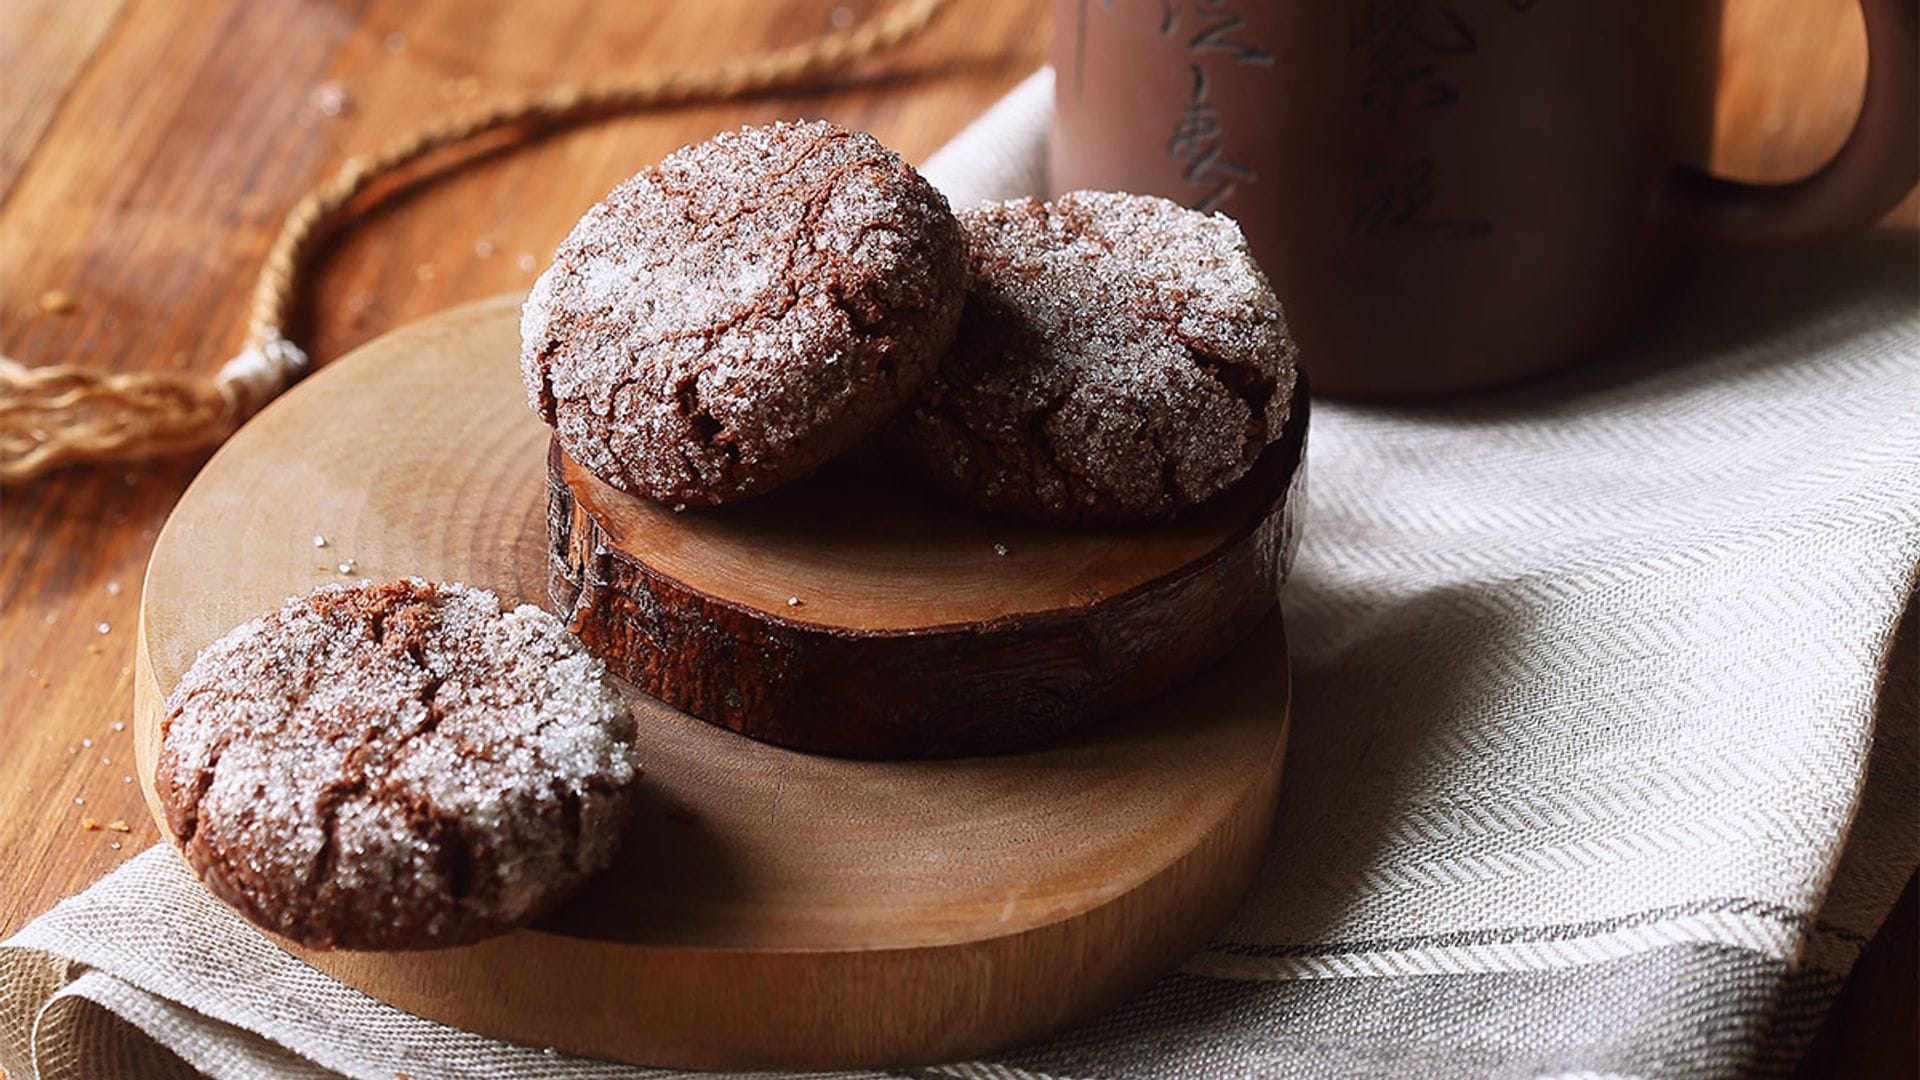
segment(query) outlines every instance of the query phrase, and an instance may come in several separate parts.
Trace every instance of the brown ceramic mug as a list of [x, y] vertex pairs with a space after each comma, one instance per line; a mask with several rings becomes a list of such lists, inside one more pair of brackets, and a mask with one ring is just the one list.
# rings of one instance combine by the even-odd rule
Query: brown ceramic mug
[[1783, 246], [1868, 227], [1898, 203], [1920, 174], [1920, 81], [1915, 0], [1861, 0], [1869, 38], [1869, 73], [1862, 111], [1847, 143], [1822, 170], [1800, 182], [1773, 186], [1730, 182], [1695, 169], [1710, 153], [1721, 0], [1055, 0], [1056, 110], [1051, 180], [1055, 192], [1084, 188], [1147, 191], [1238, 217], [1282, 300], [1317, 392], [1360, 397], [1412, 396], [1497, 385], [1540, 373], [1588, 354], [1622, 324], [1691, 240]]

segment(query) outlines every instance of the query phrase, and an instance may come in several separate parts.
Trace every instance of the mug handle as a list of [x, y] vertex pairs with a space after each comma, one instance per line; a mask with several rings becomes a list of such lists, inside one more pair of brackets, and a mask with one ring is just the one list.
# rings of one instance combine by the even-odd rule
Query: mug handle
[[1670, 185], [1666, 209], [1678, 227], [1709, 239], [1746, 246], [1787, 246], [1825, 239], [1871, 227], [1904, 198], [1920, 178], [1920, 29], [1920, 0], [1860, 0], [1867, 31], [1868, 67], [1863, 104], [1850, 135], [1837, 154], [1815, 173], [1801, 180], [1776, 185], [1728, 180], [1690, 166], [1680, 166]]

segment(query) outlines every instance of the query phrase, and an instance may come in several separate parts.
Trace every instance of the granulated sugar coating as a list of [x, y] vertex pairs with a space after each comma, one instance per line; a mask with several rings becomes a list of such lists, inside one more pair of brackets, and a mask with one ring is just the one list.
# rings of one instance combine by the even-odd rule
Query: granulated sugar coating
[[1050, 521], [1122, 521], [1161, 517], [1205, 501], [1241, 478], [1285, 425], [1295, 378], [1295, 352], [1278, 302], [1232, 219], [1188, 210], [1162, 198], [1076, 191], [1049, 203], [1026, 199], [982, 206], [960, 215], [970, 246], [972, 285], [955, 346], [921, 399], [889, 434], [941, 487], [983, 508]]
[[415, 581], [326, 587], [239, 627], [201, 652], [168, 700], [155, 782], [171, 829], [206, 886], [265, 928], [314, 948], [403, 949], [462, 944], [524, 923], [548, 910], [609, 863], [617, 846], [633, 779], [634, 721], [603, 678], [603, 669], [552, 616], [529, 605], [505, 612], [490, 591]]
[[522, 368], [533, 408], [554, 428], [567, 454], [610, 484], [669, 503], [720, 503], [758, 494], [805, 474], [868, 435], [920, 390], [951, 339], [965, 290], [965, 245], [945, 199], [901, 159], [872, 138], [822, 121], [740, 129], [685, 148], [619, 186], [582, 218], [533, 287], [522, 313]]

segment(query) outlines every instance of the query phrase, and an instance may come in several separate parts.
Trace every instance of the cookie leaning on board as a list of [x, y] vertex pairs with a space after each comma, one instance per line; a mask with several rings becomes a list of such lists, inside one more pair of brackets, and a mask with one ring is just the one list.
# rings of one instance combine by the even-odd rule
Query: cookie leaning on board
[[621, 185], [581, 219], [523, 307], [521, 365], [532, 405], [574, 460], [613, 486], [666, 503], [714, 504], [754, 496], [806, 475], [892, 422], [885, 438], [945, 493], [989, 511], [1058, 522], [1155, 520], [1208, 500], [1239, 480], [1283, 428], [1295, 379], [1295, 352], [1279, 305], [1234, 222], [1149, 196], [1083, 192], [983, 206], [952, 217], [945, 200], [909, 166], [868, 136], [818, 122], [742, 129], [681, 150]]
[[154, 786], [174, 840], [207, 887], [255, 923], [307, 947], [397, 950], [464, 944], [526, 923], [550, 910], [610, 863], [618, 847], [635, 776], [635, 724], [626, 706], [604, 680], [604, 669], [554, 617], [529, 605], [506, 611], [491, 591], [415, 580], [325, 587], [236, 628], [201, 652], [168, 698]]

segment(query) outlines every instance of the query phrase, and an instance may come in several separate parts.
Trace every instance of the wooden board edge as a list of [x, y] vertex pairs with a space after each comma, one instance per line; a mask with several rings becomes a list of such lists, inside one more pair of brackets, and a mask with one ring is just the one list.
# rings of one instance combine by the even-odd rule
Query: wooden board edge
[[[307, 958], [324, 973], [417, 1015], [507, 1041], [540, 1046], [553, 1031], [573, 1029], [578, 1036], [552, 1044], [563, 1053], [663, 1067], [737, 1070], [899, 1067], [972, 1059], [1045, 1037], [1126, 1001], [1199, 949], [1230, 917], [1258, 872], [1275, 819], [1286, 738], [1283, 730], [1268, 766], [1223, 819], [1200, 842], [1121, 895], [1081, 912], [1012, 934], [932, 947], [847, 951], [686, 950], [587, 943], [537, 934], [510, 935], [472, 948], [499, 950], [499, 955], [472, 964], [472, 978], [482, 972], [527, 969], [512, 958], [519, 949], [549, 950], [539, 970], [568, 972], [565, 980], [503, 984], [511, 996], [485, 999], [461, 991], [472, 982], [418, 954], [329, 954]], [[633, 991], [629, 1000], [609, 1002], [587, 987], [606, 986], [613, 969]], [[1110, 947], [1115, 937], [1158, 936], [1151, 944], [1128, 952]], [[871, 1016], [876, 981], [885, 981], [889, 1015]], [[1025, 979], [1018, 997], [996, 994], [996, 981]], [[863, 1025], [844, 1024], [849, 1010], [862, 1015]]]

